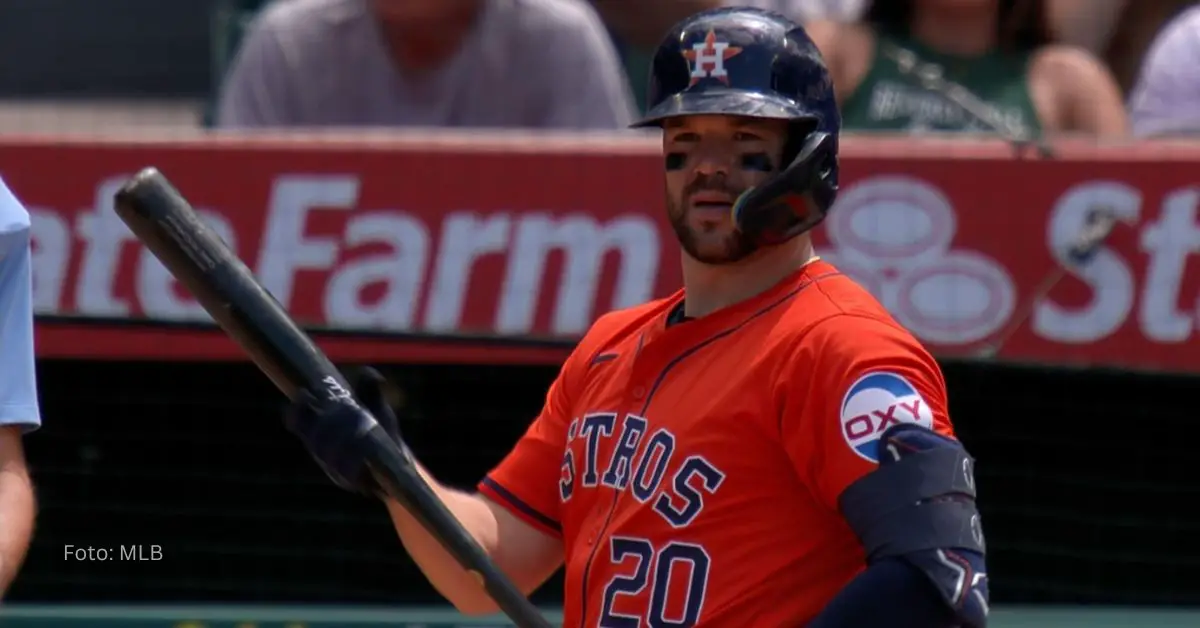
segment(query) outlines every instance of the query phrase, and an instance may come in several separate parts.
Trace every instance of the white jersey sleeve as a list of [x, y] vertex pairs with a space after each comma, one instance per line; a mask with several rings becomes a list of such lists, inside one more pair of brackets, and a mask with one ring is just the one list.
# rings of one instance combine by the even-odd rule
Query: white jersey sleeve
[[4, 183], [0, 179], [0, 425], [21, 425], [29, 432], [41, 425], [40, 409], [37, 396], [33, 326], [32, 293], [31, 239], [29, 214]]

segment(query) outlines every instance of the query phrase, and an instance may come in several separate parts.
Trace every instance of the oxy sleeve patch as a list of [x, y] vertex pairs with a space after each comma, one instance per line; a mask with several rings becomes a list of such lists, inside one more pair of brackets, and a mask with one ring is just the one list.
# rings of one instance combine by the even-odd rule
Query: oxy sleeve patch
[[914, 385], [902, 376], [892, 372], [875, 371], [863, 375], [850, 386], [841, 402], [840, 424], [842, 435], [847, 445], [861, 457], [875, 463], [879, 463], [878, 440], [885, 430], [901, 423], [911, 423], [933, 429], [933, 411]]

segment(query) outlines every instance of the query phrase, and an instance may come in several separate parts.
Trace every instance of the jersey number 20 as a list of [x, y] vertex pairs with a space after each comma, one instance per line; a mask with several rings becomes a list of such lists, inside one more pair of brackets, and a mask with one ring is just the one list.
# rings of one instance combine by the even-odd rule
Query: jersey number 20
[[[633, 574], [628, 576], [615, 576], [605, 588], [599, 628], [637, 628], [647, 624], [651, 628], [687, 628], [698, 623], [707, 585], [710, 563], [708, 554], [701, 546], [687, 543], [671, 542], [657, 551], [647, 539], [621, 537], [612, 537], [610, 545], [610, 557], [614, 565], [630, 560], [633, 564]], [[649, 585], [649, 605], [644, 614], [645, 623], [637, 616], [614, 612], [613, 607], [618, 597], [636, 597], [643, 593]], [[683, 611], [678, 611], [680, 601], [672, 600], [672, 616], [668, 617], [667, 602], [673, 576], [686, 576], [688, 580], [684, 589]]]

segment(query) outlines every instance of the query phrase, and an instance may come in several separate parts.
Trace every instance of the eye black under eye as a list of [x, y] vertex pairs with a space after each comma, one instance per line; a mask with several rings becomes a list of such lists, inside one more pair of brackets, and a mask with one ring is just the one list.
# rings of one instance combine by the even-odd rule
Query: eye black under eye
[[676, 152], [674, 153], [667, 153], [665, 157], [665, 165], [667, 170], [677, 170], [682, 169], [686, 161], [686, 155], [683, 153]]

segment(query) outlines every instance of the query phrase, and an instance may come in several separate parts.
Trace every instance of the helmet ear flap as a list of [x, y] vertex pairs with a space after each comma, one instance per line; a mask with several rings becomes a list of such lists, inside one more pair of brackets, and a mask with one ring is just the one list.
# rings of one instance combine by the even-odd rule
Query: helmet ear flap
[[812, 116], [790, 120], [788, 127], [788, 135], [783, 148], [782, 160], [785, 165], [793, 163], [802, 151], [809, 140], [811, 134], [818, 129], [818, 120]]
[[780, 172], [761, 184], [744, 192], [736, 201], [732, 209], [735, 226], [760, 246], [779, 244], [814, 228], [824, 220], [835, 201], [838, 188], [835, 174], [837, 169], [837, 138], [828, 133], [812, 132], [804, 136], [791, 162]]

